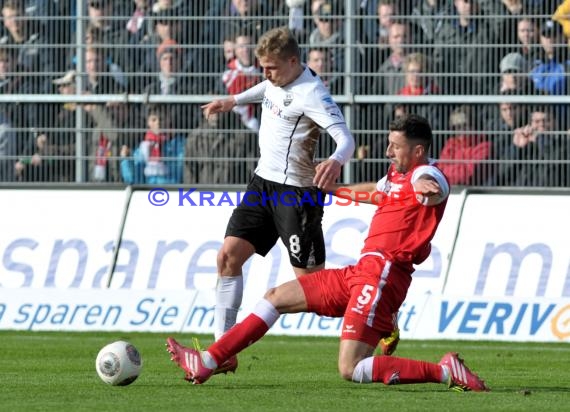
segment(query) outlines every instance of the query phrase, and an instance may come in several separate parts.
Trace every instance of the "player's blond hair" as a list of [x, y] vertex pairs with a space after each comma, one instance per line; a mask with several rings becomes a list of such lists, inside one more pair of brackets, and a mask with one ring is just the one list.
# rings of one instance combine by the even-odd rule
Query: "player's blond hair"
[[282, 59], [286, 59], [292, 57], [296, 57], [300, 59], [301, 53], [298, 43], [293, 33], [287, 27], [283, 26], [270, 30], [262, 35], [259, 40], [255, 52], [257, 58], [272, 56]]

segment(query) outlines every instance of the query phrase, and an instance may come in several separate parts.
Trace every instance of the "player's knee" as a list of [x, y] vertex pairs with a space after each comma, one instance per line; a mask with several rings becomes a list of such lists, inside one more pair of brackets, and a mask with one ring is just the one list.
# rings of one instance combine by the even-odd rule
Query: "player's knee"
[[264, 298], [274, 304], [276, 303], [277, 293], [276, 294], [277, 288], [273, 287], [266, 291]]
[[343, 362], [339, 362], [339, 363], [338, 367], [340, 376], [345, 380], [350, 381], [354, 380], [353, 379], [354, 369], [354, 365]]
[[[223, 275], [233, 275], [237, 273], [234, 271], [240, 269], [235, 255], [230, 248], [222, 247], [219, 251], [217, 257], [217, 264], [218, 272]], [[236, 269], [236, 265], [238, 268]]]

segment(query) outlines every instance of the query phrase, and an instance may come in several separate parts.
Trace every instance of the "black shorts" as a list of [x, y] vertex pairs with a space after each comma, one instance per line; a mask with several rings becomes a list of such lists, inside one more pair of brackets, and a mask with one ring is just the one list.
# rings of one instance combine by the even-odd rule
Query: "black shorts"
[[244, 239], [254, 245], [257, 254], [265, 256], [277, 242], [280, 237], [289, 253], [291, 265], [298, 268], [308, 268], [320, 265], [325, 262], [325, 249], [322, 228], [323, 206], [325, 194], [316, 187], [297, 187], [269, 181], [255, 175], [247, 186], [247, 192], [243, 194], [240, 204], [235, 208], [226, 229], [226, 236], [232, 236]]

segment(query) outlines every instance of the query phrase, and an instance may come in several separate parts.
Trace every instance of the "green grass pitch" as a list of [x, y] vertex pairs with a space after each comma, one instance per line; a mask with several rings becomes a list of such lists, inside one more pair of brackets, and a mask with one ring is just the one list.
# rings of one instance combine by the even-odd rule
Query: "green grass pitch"
[[[446, 351], [458, 351], [468, 365], [485, 379], [492, 389], [491, 393], [458, 393], [446, 390], [444, 385], [431, 384], [386, 386], [382, 384], [360, 385], [343, 381], [338, 375], [336, 367], [338, 338], [267, 336], [260, 342], [244, 351], [239, 357], [240, 365], [236, 374], [215, 376], [203, 386], [191, 385], [182, 379], [183, 372], [170, 361], [164, 345], [167, 334], [135, 333], [77, 333], [1, 331], [0, 336], [0, 411], [188, 411], [193, 412], [216, 411], [246, 412], [257, 411], [462, 411], [570, 411], [570, 348], [569, 344], [437, 341], [402, 341], [395, 355], [437, 362]], [[94, 368], [96, 355], [103, 345], [119, 339], [128, 340], [139, 349], [144, 363], [143, 370], [137, 381], [126, 387], [111, 387], [99, 380]], [[190, 334], [174, 335], [183, 343], [190, 343]], [[204, 346], [211, 341], [211, 336], [201, 336]]]

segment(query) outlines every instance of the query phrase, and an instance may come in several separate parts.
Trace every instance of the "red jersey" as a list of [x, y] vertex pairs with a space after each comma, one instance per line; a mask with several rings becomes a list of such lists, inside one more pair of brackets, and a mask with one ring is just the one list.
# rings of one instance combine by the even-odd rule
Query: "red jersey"
[[[369, 232], [361, 253], [380, 252], [393, 263], [411, 267], [424, 261], [429, 256], [431, 249], [430, 243], [443, 216], [449, 192], [449, 184], [441, 171], [433, 164], [420, 165], [406, 173], [398, 173], [392, 164], [386, 176], [378, 182], [377, 189], [384, 195], [371, 221]], [[419, 177], [427, 174], [436, 179], [442, 189], [444, 200], [439, 204], [432, 206], [426, 206], [417, 199], [413, 184]]]

